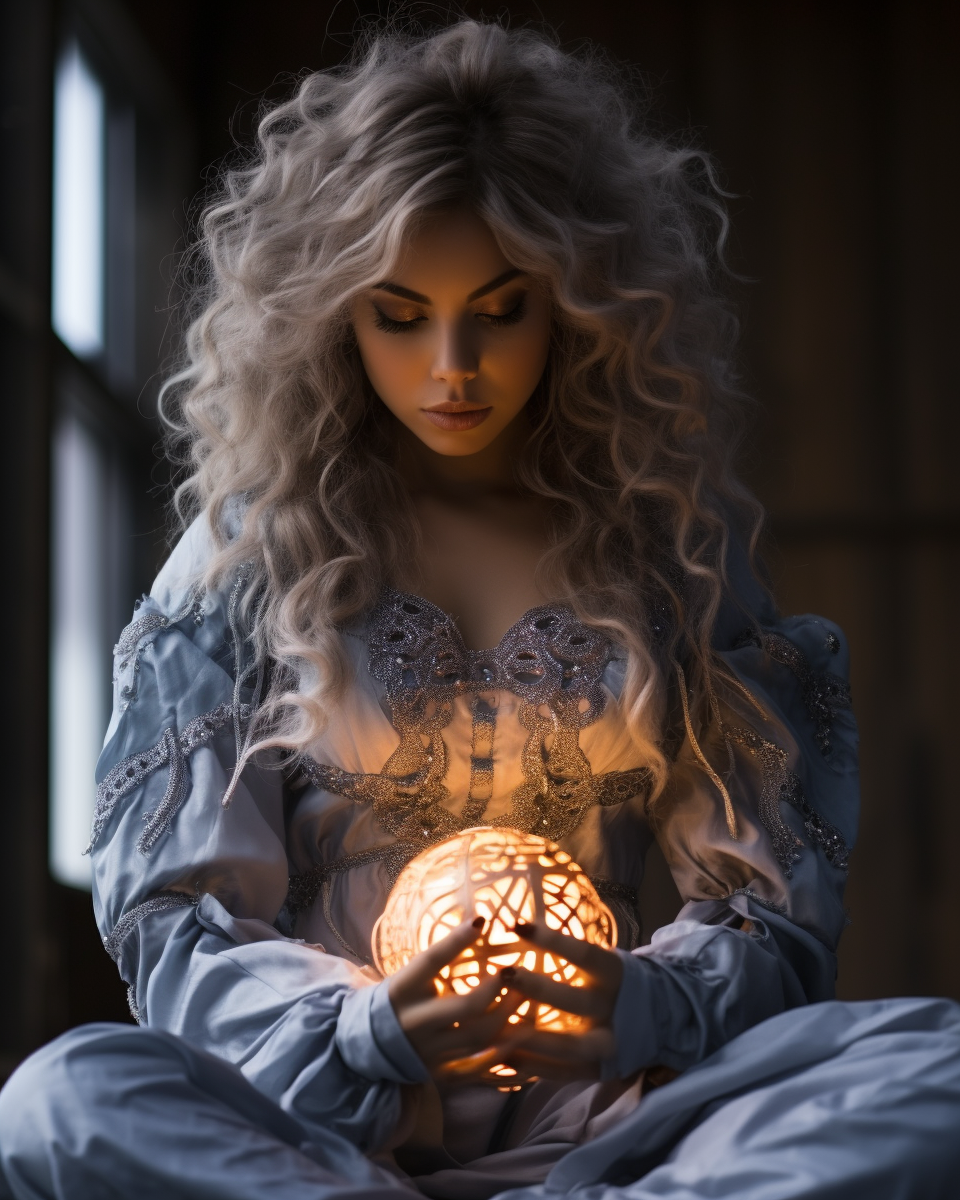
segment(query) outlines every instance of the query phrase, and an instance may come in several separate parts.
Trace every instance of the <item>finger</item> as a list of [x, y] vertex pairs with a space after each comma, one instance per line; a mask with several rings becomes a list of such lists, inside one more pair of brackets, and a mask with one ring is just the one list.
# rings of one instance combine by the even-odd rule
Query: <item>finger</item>
[[[433, 1062], [465, 1057], [487, 1049], [500, 1037], [510, 1018], [525, 999], [520, 993], [508, 993], [495, 1003], [469, 1011], [462, 1005], [455, 1006], [442, 999], [424, 1002], [407, 1010], [401, 1019], [401, 1026], [411, 1042], [425, 1060]], [[459, 1019], [450, 1021], [451, 1009], [459, 1013]]]
[[437, 1028], [432, 1021], [433, 1013], [428, 1013], [426, 1021], [417, 1013], [417, 1027], [406, 1031], [410, 1042], [432, 1074], [445, 1068], [446, 1063], [463, 1060], [464, 1065], [454, 1069], [454, 1073], [462, 1074], [473, 1068], [465, 1060], [477, 1058], [474, 1065], [479, 1071], [490, 1056], [491, 1048], [502, 1035], [505, 1024], [518, 1005], [523, 1003], [523, 996], [507, 997], [490, 1012], [476, 1019]]
[[501, 1038], [510, 1018], [525, 1001], [525, 997], [518, 993], [509, 993], [482, 1015], [458, 1023], [457, 1029], [451, 1032], [449, 1055], [466, 1055], [476, 1053], [489, 1048]]
[[430, 1045], [434, 1055], [431, 1061], [432, 1072], [435, 1076], [456, 1079], [458, 1083], [476, 1083], [500, 1087], [521, 1084], [535, 1080], [537, 1076], [526, 1069], [501, 1076], [501, 1072], [494, 1073], [493, 1068], [506, 1066], [504, 1050], [500, 1043], [509, 1019], [526, 1000], [522, 994], [508, 990], [490, 1012], [473, 1022], [463, 1024], [456, 1030], [449, 1030], [430, 1038]]
[[534, 1080], [537, 1076], [526, 1070], [513, 1068], [512, 1074], [508, 1072], [493, 1074], [493, 1068], [514, 1065], [507, 1063], [504, 1047], [491, 1039], [492, 1044], [463, 1046], [454, 1048], [439, 1068], [439, 1073], [447, 1073], [458, 1078], [459, 1082], [466, 1082], [468, 1076], [474, 1082], [497, 1086], [518, 1084]]
[[517, 922], [513, 929], [521, 939], [570, 962], [602, 981], [618, 984], [622, 975], [622, 965], [618, 955], [613, 951], [590, 943], [549, 927], [542, 923], [536, 924]]
[[529, 998], [571, 1014], [588, 1017], [598, 1021], [606, 1020], [611, 1013], [614, 996], [607, 989], [588, 986], [575, 987], [523, 968], [513, 968], [511, 974], [502, 973], [508, 981], [510, 987], [519, 991]]
[[546, 1059], [575, 1063], [598, 1062], [615, 1054], [616, 1044], [612, 1031], [607, 1026], [571, 1033], [564, 1033], [511, 1026], [507, 1026], [497, 1044], [505, 1055], [511, 1057], [516, 1053], [539, 1056]]
[[600, 1078], [601, 1070], [601, 1062], [582, 1062], [572, 1063], [566, 1060], [559, 1060], [531, 1054], [524, 1051], [514, 1051], [501, 1055], [501, 1061], [516, 1071], [516, 1079], [506, 1078], [503, 1083], [524, 1082], [541, 1078], [557, 1082], [568, 1082], [578, 1080], [595, 1080]]
[[480, 939], [484, 926], [483, 918], [479, 916], [463, 922], [444, 937], [416, 955], [390, 979], [389, 992], [392, 999], [415, 994], [432, 984], [440, 969], [461, 954], [466, 948]]
[[[439, 1069], [435, 1073], [438, 1077], [454, 1081], [459, 1085], [469, 1084], [496, 1088], [500, 1090], [510, 1090], [529, 1083], [536, 1082], [540, 1076], [521, 1067], [508, 1065], [501, 1059], [485, 1055], [482, 1060], [464, 1060]], [[502, 1069], [509, 1066], [507, 1072]], [[588, 1077], [581, 1074], [580, 1078]]]
[[478, 985], [465, 995], [434, 996], [401, 1006], [397, 1012], [398, 1020], [405, 1033], [447, 1029], [458, 1023], [462, 1025], [476, 1020], [490, 1009], [504, 985], [498, 978], [491, 978]]
[[488, 1047], [477, 1053], [453, 1057], [444, 1060], [435, 1067], [434, 1072], [437, 1076], [455, 1079], [460, 1083], [472, 1082], [487, 1083], [494, 1082], [490, 1072], [491, 1068], [503, 1062], [502, 1055], [494, 1048]]

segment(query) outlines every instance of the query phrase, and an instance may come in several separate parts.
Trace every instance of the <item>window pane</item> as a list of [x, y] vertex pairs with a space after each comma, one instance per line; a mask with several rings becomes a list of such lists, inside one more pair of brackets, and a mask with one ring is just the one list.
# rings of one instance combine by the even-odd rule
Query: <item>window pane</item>
[[106, 126], [106, 196], [107, 230], [105, 252], [105, 319], [106, 373], [108, 385], [122, 394], [137, 389], [136, 338], [136, 315], [137, 303], [136, 284], [137, 236], [136, 167], [137, 131], [134, 109], [114, 105], [108, 116]]
[[52, 720], [51, 765], [50, 868], [60, 882], [80, 887], [90, 887], [89, 859], [80, 854], [88, 842], [95, 798], [95, 768], [107, 723], [106, 678], [110, 660], [104, 654], [103, 615], [109, 600], [105, 566], [109, 558], [107, 515], [109, 503], [105, 455], [93, 436], [75, 416], [68, 414], [60, 420], [54, 438], [52, 670], [51, 689]]
[[58, 335], [78, 356], [91, 357], [103, 350], [104, 270], [104, 186], [105, 104], [103, 88], [74, 43], [70, 46], [58, 65], [55, 83], [53, 201], [53, 324]]

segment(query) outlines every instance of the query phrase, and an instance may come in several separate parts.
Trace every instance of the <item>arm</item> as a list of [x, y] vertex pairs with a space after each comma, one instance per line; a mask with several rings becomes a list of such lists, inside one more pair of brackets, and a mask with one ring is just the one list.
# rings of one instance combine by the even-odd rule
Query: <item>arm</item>
[[221, 592], [198, 597], [190, 588], [210, 552], [209, 534], [201, 519], [187, 532], [117, 645], [115, 708], [98, 769], [98, 805], [92, 840], [95, 912], [105, 943], [130, 987], [131, 1008], [140, 1021], [175, 1033], [237, 1064], [252, 1083], [306, 1124], [335, 1129], [362, 1148], [376, 1148], [392, 1130], [400, 1111], [400, 1083], [421, 1081], [426, 1073], [401, 1031], [383, 990], [349, 962], [281, 935], [274, 924], [288, 891], [283, 779], [274, 762], [248, 765], [223, 806], [256, 682], [237, 623], [243, 578]]
[[[768, 616], [761, 637], [731, 635], [718, 653], [755, 702], [734, 685], [720, 699], [721, 731], [714, 721], [708, 734], [687, 736], [678, 756], [669, 790], [658, 803], [657, 835], [685, 903], [676, 922], [656, 932], [650, 945], [623, 957], [624, 975], [613, 1018], [618, 1051], [607, 1072], [625, 1075], [655, 1062], [679, 1069], [698, 1061], [753, 1024], [792, 1006], [832, 998], [836, 968], [835, 947], [846, 920], [842, 902], [848, 849], [855, 835], [858, 798], [855, 726], [848, 707], [846, 647], [837, 628], [811, 616], [775, 622]], [[733, 810], [736, 838], [731, 836], [723, 794], [700, 761], [700, 754], [725, 787]]]
[[847, 707], [844, 647], [837, 629], [813, 618], [797, 618], [766, 630], [759, 644], [738, 637], [723, 656], [734, 675], [709, 731], [695, 731], [691, 720], [668, 789], [657, 805], [657, 834], [686, 903], [676, 921], [655, 933], [651, 945], [627, 954], [575, 942], [542, 926], [525, 928], [522, 934], [580, 965], [590, 983], [579, 989], [519, 970], [510, 972], [510, 986], [529, 996], [586, 1017], [592, 1026], [589, 1035], [507, 1030], [503, 1045], [512, 1065], [550, 1078], [628, 1076], [654, 1064], [681, 1070], [696, 1063], [751, 1026], [791, 1006], [833, 997], [836, 941], [846, 920], [841, 903], [848, 845], [854, 837], [857, 794], [855, 728]]

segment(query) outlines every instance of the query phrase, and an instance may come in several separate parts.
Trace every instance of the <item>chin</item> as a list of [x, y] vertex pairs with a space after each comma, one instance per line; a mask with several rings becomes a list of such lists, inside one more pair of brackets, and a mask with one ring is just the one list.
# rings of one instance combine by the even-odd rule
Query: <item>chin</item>
[[480, 452], [490, 445], [494, 438], [475, 439], [466, 437], [462, 435], [449, 435], [439, 438], [435, 437], [420, 439], [428, 448], [440, 455], [447, 457], [466, 457]]
[[436, 453], [444, 456], [453, 457], [469, 456], [481, 452], [494, 442], [503, 430], [497, 429], [489, 430], [482, 426], [475, 429], [461, 432], [445, 431], [430, 426], [426, 429], [416, 429], [412, 430], [420, 442]]

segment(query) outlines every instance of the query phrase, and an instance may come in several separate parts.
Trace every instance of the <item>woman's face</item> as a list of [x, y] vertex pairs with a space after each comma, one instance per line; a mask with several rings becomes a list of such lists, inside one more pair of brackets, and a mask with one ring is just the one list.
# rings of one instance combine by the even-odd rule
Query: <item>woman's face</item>
[[420, 231], [411, 238], [392, 276], [359, 297], [352, 307], [352, 319], [363, 363], [374, 390], [394, 416], [431, 450], [446, 456], [467, 456], [487, 448], [522, 411], [543, 373], [547, 359], [551, 326], [550, 302], [544, 292], [504, 257], [487, 225], [469, 209], [459, 208], [428, 217]]

